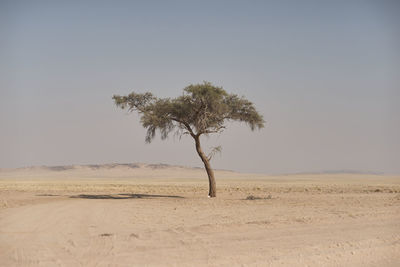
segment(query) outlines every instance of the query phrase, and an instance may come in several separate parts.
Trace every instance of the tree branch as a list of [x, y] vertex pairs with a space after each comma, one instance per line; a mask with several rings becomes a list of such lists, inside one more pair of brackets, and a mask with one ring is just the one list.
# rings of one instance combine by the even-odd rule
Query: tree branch
[[171, 118], [171, 120], [175, 121], [185, 126], [185, 127], [188, 131], [190, 135], [194, 138], [195, 138], [196, 134], [194, 133], [192, 129], [188, 123], [182, 120], [180, 120], [176, 118]]

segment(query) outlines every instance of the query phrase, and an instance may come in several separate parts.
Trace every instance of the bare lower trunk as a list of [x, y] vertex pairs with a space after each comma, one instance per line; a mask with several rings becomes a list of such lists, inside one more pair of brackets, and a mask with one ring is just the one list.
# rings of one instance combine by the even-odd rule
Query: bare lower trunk
[[202, 150], [200, 144], [200, 138], [201, 137], [198, 136], [194, 137], [196, 146], [196, 150], [198, 154], [203, 162], [208, 176], [209, 182], [209, 197], [216, 197], [216, 184], [215, 180], [214, 173], [210, 165], [209, 161], [207, 157]]

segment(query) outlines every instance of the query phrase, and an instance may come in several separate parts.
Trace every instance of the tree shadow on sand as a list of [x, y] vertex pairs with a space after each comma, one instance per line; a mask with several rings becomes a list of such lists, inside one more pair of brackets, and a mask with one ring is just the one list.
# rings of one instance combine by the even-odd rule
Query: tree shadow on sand
[[142, 199], [163, 198], [176, 198], [180, 199], [185, 198], [181, 196], [167, 195], [163, 195], [143, 194], [112, 194], [114, 195], [106, 194], [93, 195], [85, 194], [79, 194], [81, 195], [72, 196], [69, 198], [73, 198], [94, 199]]

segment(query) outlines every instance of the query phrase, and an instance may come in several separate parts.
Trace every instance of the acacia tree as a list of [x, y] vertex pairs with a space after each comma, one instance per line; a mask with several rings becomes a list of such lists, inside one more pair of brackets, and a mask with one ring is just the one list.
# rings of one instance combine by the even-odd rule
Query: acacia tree
[[140, 94], [133, 92], [126, 96], [113, 95], [113, 99], [116, 105], [123, 109], [127, 108], [130, 112], [135, 111], [139, 113], [142, 126], [147, 129], [146, 142], [150, 143], [155, 136], [156, 130], [160, 131], [163, 141], [174, 130], [179, 134], [189, 134], [194, 140], [196, 150], [203, 163], [209, 179], [209, 197], [216, 197], [216, 184], [213, 170], [210, 165], [210, 161], [213, 154], [221, 148], [214, 148], [208, 156], [204, 153], [201, 147], [200, 136], [223, 132], [226, 121], [236, 121], [245, 122], [252, 130], [264, 128], [264, 121], [262, 116], [258, 113], [253, 104], [244, 97], [240, 97], [234, 94], [229, 94], [221, 87], [217, 87], [208, 82], [200, 84], [189, 85], [184, 90], [183, 95], [176, 98], [158, 98], [149, 92]]

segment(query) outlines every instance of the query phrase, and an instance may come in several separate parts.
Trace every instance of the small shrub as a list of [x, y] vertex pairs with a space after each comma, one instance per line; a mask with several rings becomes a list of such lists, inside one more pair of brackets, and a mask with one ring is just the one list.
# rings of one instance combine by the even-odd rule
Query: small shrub
[[251, 200], [262, 199], [260, 197], [252, 196], [254, 195], [250, 195], [246, 197], [246, 200]]
[[104, 233], [99, 235], [102, 237], [108, 237], [114, 235], [110, 233]]
[[266, 197], [260, 197], [252, 195], [250, 195], [246, 197], [246, 200], [257, 200], [268, 199], [272, 199], [272, 197], [273, 196], [269, 195]]

